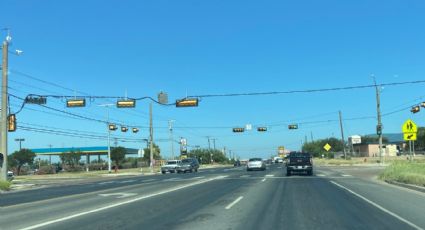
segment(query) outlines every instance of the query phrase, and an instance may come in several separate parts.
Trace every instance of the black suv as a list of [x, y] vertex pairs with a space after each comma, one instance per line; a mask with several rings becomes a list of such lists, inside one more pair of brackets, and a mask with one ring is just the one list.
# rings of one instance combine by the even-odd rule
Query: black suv
[[181, 161], [176, 168], [177, 173], [193, 172], [197, 172], [199, 168], [199, 163], [197, 159], [195, 158], [186, 158]]
[[291, 152], [288, 157], [286, 168], [287, 168], [287, 176], [290, 176], [292, 172], [305, 172], [309, 175], [313, 175], [313, 168], [312, 155], [308, 153], [300, 152]]

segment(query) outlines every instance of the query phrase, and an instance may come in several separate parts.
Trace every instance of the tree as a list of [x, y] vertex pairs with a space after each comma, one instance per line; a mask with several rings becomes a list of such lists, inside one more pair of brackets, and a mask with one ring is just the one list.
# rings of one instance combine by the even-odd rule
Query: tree
[[124, 161], [126, 153], [126, 149], [123, 147], [114, 147], [116, 148], [112, 148], [111, 155], [111, 159], [115, 164], [115, 169], [118, 169], [119, 165]]
[[21, 150], [13, 152], [10, 157], [11, 158], [10, 161], [11, 161], [10, 166], [15, 166], [17, 169], [17, 175], [21, 174], [20, 173], [21, 167], [26, 164], [33, 164], [35, 156], [36, 156], [35, 153], [28, 149], [21, 149]]
[[[153, 159], [156, 160], [161, 160], [162, 158], [160, 154], [160, 149], [158, 145], [154, 144], [153, 145]], [[143, 159], [144, 160], [149, 162], [150, 160], [150, 150], [149, 148], [145, 148], [144, 150], [144, 154]]]
[[203, 164], [207, 164], [211, 163], [211, 159], [216, 163], [226, 163], [228, 160], [222, 151], [218, 150], [208, 149], [193, 149], [195, 150], [191, 150], [188, 154], [188, 158], [189, 157], [197, 158], [199, 162]]
[[418, 139], [414, 142], [415, 144], [415, 150], [425, 151], [425, 127], [418, 127], [417, 138]]
[[[328, 157], [331, 157], [333, 152], [342, 152], [343, 150], [342, 144], [340, 139], [335, 138], [331, 137], [333, 138], [321, 139], [313, 142], [305, 143], [304, 143], [302, 147], [302, 151], [311, 153], [314, 157], [318, 157], [322, 155], [322, 154]], [[327, 144], [328, 144], [332, 147], [329, 153], [323, 147]]]
[[71, 166], [69, 167], [73, 168], [78, 165], [79, 165], [81, 158], [82, 153], [79, 151], [75, 152], [74, 150], [69, 151], [71, 152], [64, 153], [60, 155], [60, 158], [62, 162], [66, 165]]

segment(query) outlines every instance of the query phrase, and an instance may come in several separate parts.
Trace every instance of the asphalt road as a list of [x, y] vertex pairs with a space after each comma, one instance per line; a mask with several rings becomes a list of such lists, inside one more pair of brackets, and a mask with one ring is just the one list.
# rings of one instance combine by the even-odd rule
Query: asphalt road
[[298, 175], [287, 177], [283, 165], [270, 165], [266, 171], [245, 172], [244, 167], [207, 170], [191, 174], [173, 174], [115, 179], [87, 183], [63, 187], [57, 187], [0, 195], [0, 229], [425, 229], [425, 194], [373, 181], [367, 178], [358, 177], [356, 173], [348, 174], [343, 171], [326, 167], [316, 167], [314, 176]]

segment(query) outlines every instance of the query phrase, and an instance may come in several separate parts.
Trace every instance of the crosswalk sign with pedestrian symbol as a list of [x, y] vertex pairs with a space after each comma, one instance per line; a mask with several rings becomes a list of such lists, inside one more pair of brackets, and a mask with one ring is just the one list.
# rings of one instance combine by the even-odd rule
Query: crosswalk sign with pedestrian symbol
[[402, 127], [403, 135], [405, 141], [413, 141], [417, 140], [417, 133], [418, 129], [416, 124], [410, 119], [408, 119], [403, 125]]

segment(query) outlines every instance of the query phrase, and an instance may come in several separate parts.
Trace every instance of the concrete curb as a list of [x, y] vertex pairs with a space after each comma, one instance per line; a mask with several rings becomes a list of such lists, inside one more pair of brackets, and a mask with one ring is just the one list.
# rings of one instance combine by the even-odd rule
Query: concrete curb
[[417, 186], [418, 185], [407, 184], [399, 182], [387, 180], [385, 180], [386, 183], [402, 187], [417, 191], [425, 193], [425, 187]]

